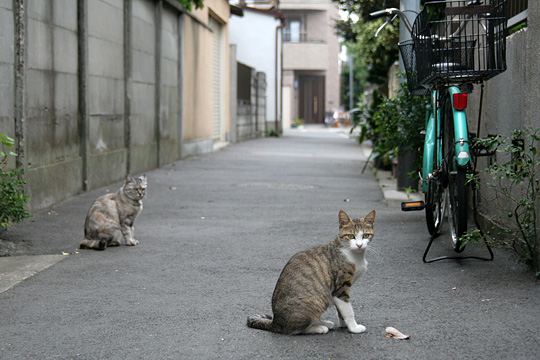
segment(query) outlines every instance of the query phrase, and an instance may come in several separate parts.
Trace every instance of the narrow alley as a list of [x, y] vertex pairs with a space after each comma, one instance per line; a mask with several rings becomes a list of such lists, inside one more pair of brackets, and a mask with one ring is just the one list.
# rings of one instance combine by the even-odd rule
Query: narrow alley
[[[95, 198], [108, 190], [115, 192], [117, 185], [78, 195], [48, 210], [36, 212], [33, 217], [9, 230], [15, 256], [70, 253], [63, 260], [0, 294], [0, 359], [255, 359], [262, 358], [285, 359], [529, 359], [540, 352], [540, 290], [529, 272], [516, 264], [510, 253], [498, 251], [494, 262], [468, 261], [447, 261], [426, 265], [421, 260], [428, 238], [423, 212], [403, 213], [397, 208], [387, 207], [371, 170], [360, 173], [368, 154], [342, 130], [308, 126], [305, 131], [291, 130], [281, 138], [266, 138], [233, 145], [208, 155], [189, 158], [147, 173], [149, 184], [143, 212], [137, 220], [135, 237], [142, 243], [135, 247], [108, 248], [105, 252], [77, 250], [87, 209]], [[337, 213], [342, 208], [358, 218], [376, 209], [375, 236], [368, 254], [368, 273], [353, 286], [351, 297], [357, 320], [368, 328], [366, 333], [356, 335], [340, 329], [321, 336], [284, 336], [246, 328], [246, 316], [255, 313], [269, 313], [273, 288], [283, 266], [295, 252], [329, 241], [338, 233]], [[388, 325], [412, 336], [408, 341], [385, 339], [383, 334]], [[434, 243], [435, 253], [451, 252], [450, 243], [444, 235]], [[335, 318], [334, 311], [328, 311], [327, 319]]]

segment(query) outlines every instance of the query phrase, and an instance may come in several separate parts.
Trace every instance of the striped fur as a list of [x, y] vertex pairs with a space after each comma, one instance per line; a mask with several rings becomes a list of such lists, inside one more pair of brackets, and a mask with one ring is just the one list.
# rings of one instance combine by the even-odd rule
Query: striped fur
[[346, 325], [349, 331], [356, 333], [365, 331], [365, 327], [356, 323], [350, 300], [349, 290], [360, 274], [366, 269], [365, 252], [368, 243], [374, 235], [373, 225], [375, 218], [375, 210], [371, 211], [366, 217], [352, 220], [342, 209], [339, 213], [339, 234], [332, 242], [295, 254], [288, 262], [282, 271], [275, 288], [272, 298], [272, 304], [273, 316], [267, 315], [255, 315], [248, 317], [247, 326], [253, 328], [286, 334], [319, 333], [325, 333], [333, 327], [331, 322], [321, 321], [320, 317], [330, 305], [336, 305], [339, 316], [339, 323]]

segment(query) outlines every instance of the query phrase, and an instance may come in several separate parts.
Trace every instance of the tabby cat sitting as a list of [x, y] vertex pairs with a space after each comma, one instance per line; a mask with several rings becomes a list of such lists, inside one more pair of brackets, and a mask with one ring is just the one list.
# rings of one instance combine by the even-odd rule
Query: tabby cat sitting
[[143, 205], [142, 200], [145, 195], [147, 184], [147, 177], [144, 175], [137, 177], [126, 177], [123, 186], [115, 193], [109, 193], [98, 198], [93, 204], [89, 210], [86, 218], [84, 231], [85, 237], [80, 246], [81, 249], [90, 249], [103, 250], [108, 246], [115, 246], [124, 245], [133, 246], [139, 244], [139, 241], [134, 238], [134, 221], [143, 209]]
[[356, 322], [349, 296], [349, 290], [352, 285], [367, 268], [365, 257], [367, 247], [374, 234], [375, 209], [363, 218], [352, 219], [342, 210], [338, 214], [339, 226], [339, 234], [332, 242], [295, 254], [285, 266], [277, 282], [272, 298], [272, 305], [273, 315], [259, 315], [249, 316], [247, 320], [247, 326], [253, 328], [286, 334], [324, 334], [335, 327], [333, 322], [319, 319], [331, 304], [335, 305], [338, 313], [340, 327], [346, 327], [352, 333], [362, 333], [367, 329]]

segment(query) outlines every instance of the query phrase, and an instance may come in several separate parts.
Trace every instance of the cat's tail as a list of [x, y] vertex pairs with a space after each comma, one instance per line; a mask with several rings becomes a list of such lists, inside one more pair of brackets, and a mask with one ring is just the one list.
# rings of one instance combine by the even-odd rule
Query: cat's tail
[[95, 240], [85, 239], [81, 241], [80, 245], [80, 249], [87, 249], [104, 250], [107, 246], [107, 241], [103, 239], [99, 240]]
[[247, 321], [247, 327], [263, 330], [270, 331], [274, 331], [273, 326], [272, 316], [270, 315], [261, 315], [257, 314], [257, 315], [248, 316]]

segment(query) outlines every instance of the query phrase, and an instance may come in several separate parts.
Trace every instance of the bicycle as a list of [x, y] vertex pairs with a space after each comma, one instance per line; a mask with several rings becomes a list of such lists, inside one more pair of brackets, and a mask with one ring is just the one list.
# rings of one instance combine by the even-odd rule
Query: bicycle
[[[430, 95], [430, 103], [426, 112], [422, 170], [420, 175], [422, 192], [426, 195], [424, 201], [403, 202], [401, 206], [403, 211], [425, 210], [427, 228], [431, 237], [422, 258], [425, 263], [446, 259], [461, 258], [474, 258], [484, 260], [493, 260], [493, 252], [484, 238], [491, 257], [487, 258], [472, 256], [444, 256], [427, 260], [427, 255], [435, 238], [440, 235], [444, 217], [448, 211], [452, 248], [458, 254], [466, 248], [461, 237], [468, 231], [469, 194], [472, 190], [472, 202], [476, 226], [481, 231], [477, 218], [476, 201], [476, 190], [468, 181], [468, 177], [476, 172], [476, 157], [491, 155], [483, 149], [473, 147], [474, 139], [480, 138], [480, 128], [484, 81], [506, 71], [506, 0], [447, 0], [443, 1], [428, 1], [417, 15], [412, 25], [403, 12], [393, 7], [371, 13], [372, 17], [388, 16], [386, 20], [377, 30], [375, 36], [399, 16], [412, 38], [398, 44], [402, 58], [411, 95], [425, 96]], [[469, 134], [467, 119], [468, 94], [472, 92], [473, 84], [481, 84], [480, 105], [476, 134]]]

